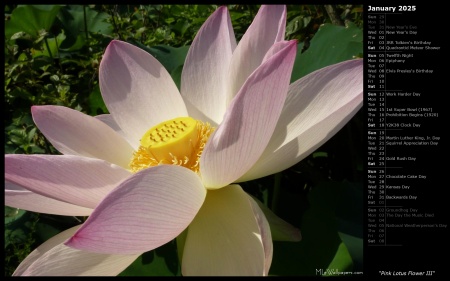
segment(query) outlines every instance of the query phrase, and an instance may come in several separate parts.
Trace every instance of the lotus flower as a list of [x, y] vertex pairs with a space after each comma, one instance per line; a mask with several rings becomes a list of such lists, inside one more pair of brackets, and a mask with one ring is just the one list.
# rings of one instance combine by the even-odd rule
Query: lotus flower
[[62, 155], [5, 155], [5, 205], [43, 213], [77, 216], [89, 216], [83, 224], [65, 231], [47, 241], [30, 254], [15, 271], [14, 275], [115, 275], [121, 272], [141, 254], [167, 243], [187, 229], [181, 264], [183, 275], [267, 275], [272, 261], [272, 236], [267, 218], [281, 226], [286, 239], [299, 240], [299, 231], [269, 213], [265, 214], [254, 199], [244, 192], [237, 183], [266, 176], [283, 170], [297, 163], [334, 135], [362, 106], [362, 60], [350, 60], [321, 69], [289, 85], [297, 45], [295, 41], [284, 41], [286, 17], [285, 6], [267, 6], [263, 5], [240, 42], [236, 43], [228, 12], [225, 7], [218, 8], [202, 26], [190, 47], [183, 70], [180, 92], [163, 66], [152, 56], [131, 44], [114, 40], [108, 46], [101, 62], [99, 74], [101, 91], [110, 114], [92, 117], [68, 108], [57, 106], [33, 106], [31, 110], [35, 124]]

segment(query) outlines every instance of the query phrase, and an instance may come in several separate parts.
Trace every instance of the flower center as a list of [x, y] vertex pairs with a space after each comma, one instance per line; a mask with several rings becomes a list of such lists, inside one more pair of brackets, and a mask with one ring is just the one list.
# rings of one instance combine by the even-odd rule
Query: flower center
[[169, 164], [182, 166], [188, 168], [199, 174], [199, 160], [207, 140], [215, 128], [211, 127], [209, 123], [204, 123], [189, 117], [181, 117], [163, 122], [151, 128], [145, 133], [140, 141], [140, 147], [134, 153], [129, 165], [133, 173], [149, 167], [164, 164]]

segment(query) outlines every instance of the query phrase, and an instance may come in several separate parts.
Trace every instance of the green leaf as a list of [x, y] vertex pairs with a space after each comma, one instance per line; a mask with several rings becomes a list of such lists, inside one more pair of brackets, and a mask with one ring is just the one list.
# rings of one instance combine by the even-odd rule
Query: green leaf
[[15, 34], [22, 31], [27, 33], [35, 39], [40, 36], [40, 30], [44, 29], [45, 31], [49, 31], [52, 26], [61, 7], [60, 5], [20, 5], [15, 9], [14, 9], [11, 15], [11, 19], [5, 22], [5, 35], [7, 39], [11, 38]]
[[58, 58], [60, 54], [59, 53], [60, 50], [59, 47], [66, 38], [65, 34], [62, 32], [55, 38], [47, 38], [47, 43], [45, 43], [45, 38], [41, 43], [43, 47], [44, 51], [32, 49], [33, 57], [34, 58], [41, 56], [45, 56], [53, 58]]
[[171, 76], [174, 81], [176, 85], [180, 92], [181, 88], [181, 78], [182, 70], [184, 65], [180, 65], [174, 69], [171, 73]]
[[184, 64], [188, 50], [189, 50], [189, 46], [185, 46], [177, 48], [172, 47], [163, 45], [158, 45], [153, 47], [148, 50], [154, 57], [160, 61], [170, 74], [174, 70], [179, 66]]
[[362, 271], [363, 259], [362, 253], [363, 251], [363, 225], [364, 221], [363, 200], [363, 184], [344, 182], [342, 191], [338, 200], [338, 204], [336, 208], [336, 212], [339, 234], [340, 237], [346, 246], [351, 256], [355, 266], [354, 271]]
[[31, 154], [44, 154], [46, 151], [43, 149], [35, 145], [30, 145], [31, 150]]
[[360, 237], [353, 236], [342, 232], [338, 232], [339, 236], [345, 245], [347, 249], [350, 256], [351, 256], [353, 263], [353, 271], [362, 271], [363, 269], [363, 239]]
[[234, 22], [241, 18], [247, 16], [244, 13], [235, 11], [236, 10], [231, 10], [230, 13], [230, 17], [232, 22]]
[[89, 103], [90, 114], [94, 116], [97, 115], [101, 114], [108, 113], [108, 111], [102, 97], [98, 83], [94, 88], [89, 97], [88, 103]]
[[154, 250], [145, 253], [135, 260], [129, 267], [119, 274], [119, 276], [180, 276], [180, 267], [179, 265], [175, 241], [172, 241]]
[[13, 34], [10, 38], [11, 40], [22, 39], [22, 38], [25, 39], [30, 39], [28, 34], [22, 31], [20, 31], [18, 32]]
[[298, 46], [297, 54], [291, 78], [291, 83], [308, 74], [323, 67], [354, 58], [363, 52], [363, 35], [362, 30], [350, 23], [349, 27], [345, 27], [328, 24], [322, 25], [311, 41], [308, 49], [302, 53], [302, 47]]
[[302, 15], [296, 17], [289, 22], [286, 27], [286, 34], [287, 36], [290, 35], [307, 26], [310, 20], [310, 17], [305, 17]]
[[37, 128], [35, 127], [31, 129], [30, 132], [28, 132], [27, 140], [30, 142], [31, 142], [35, 135], [36, 131]]
[[14, 154], [18, 153], [18, 148], [16, 146], [6, 143], [5, 146], [5, 154]]
[[31, 213], [20, 209], [12, 208], [5, 206], [5, 248], [11, 244], [20, 244], [26, 242], [28, 238], [29, 233], [34, 229], [35, 218]]
[[[84, 35], [82, 34], [78, 34], [78, 35], [75, 40], [76, 41], [73, 41], [72, 37], [70, 42], [68, 42], [67, 38], [62, 45], [61, 50], [65, 52], [72, 52], [80, 50], [86, 43], [86, 40]], [[64, 45], [68, 45], [71, 47], [65, 48], [64, 48]], [[66, 43], [67, 42], [69, 43]]]
[[67, 42], [64, 43], [62, 47], [65, 51], [74, 51], [79, 49], [84, 45], [86, 37], [86, 32], [98, 33], [110, 35], [113, 29], [111, 24], [107, 20], [111, 16], [103, 12], [99, 13], [86, 6], [80, 5], [69, 5], [60, 10], [58, 18], [66, 31], [68, 38]]
[[[302, 214], [300, 228], [302, 235], [302, 241], [298, 242], [274, 242], [274, 255], [271, 269], [269, 273], [272, 275], [303, 275], [316, 276], [328, 271], [349, 271], [353, 270], [353, 262], [349, 252], [346, 246], [342, 241], [338, 232], [338, 222], [336, 216], [336, 209], [340, 202], [341, 195], [346, 188], [344, 183], [334, 182], [321, 182], [310, 191], [308, 195], [309, 208]], [[301, 201], [300, 195], [281, 189], [280, 199], [280, 212], [284, 213], [283, 217], [290, 215], [290, 221], [294, 221], [298, 220], [298, 215], [307, 203]]]
[[340, 243], [338, 249], [334, 258], [328, 266], [324, 271], [324, 272], [323, 276], [334, 275], [339, 275], [339, 272], [352, 272], [353, 270], [353, 264], [346, 246], [344, 243]]
[[36, 225], [36, 237], [39, 243], [40, 244], [44, 242], [58, 234], [70, 228], [83, 223], [78, 218], [71, 216], [54, 215], [44, 214], [40, 214], [40, 218]]
[[26, 53], [21, 53], [18, 58], [18, 61], [23, 62], [28, 61], [28, 58]]
[[180, 66], [184, 65], [185, 60], [187, 53], [189, 49], [189, 46], [184, 46], [176, 48], [170, 46], [162, 45], [157, 45], [153, 47], [148, 47], [144, 45], [137, 41], [134, 40], [129, 42], [143, 49], [155, 57], [166, 69], [170, 74]]
[[180, 261], [182, 261], [183, 254], [184, 252], [184, 248], [189, 228], [186, 228], [185, 230], [176, 237], [176, 243], [177, 247], [178, 259]]
[[172, 29], [176, 31], [182, 36], [184, 36], [185, 33], [191, 25], [188, 21], [184, 20], [185, 21], [180, 21], [173, 25]]
[[18, 219], [25, 214], [25, 211], [21, 209], [5, 206], [5, 224], [8, 224]]

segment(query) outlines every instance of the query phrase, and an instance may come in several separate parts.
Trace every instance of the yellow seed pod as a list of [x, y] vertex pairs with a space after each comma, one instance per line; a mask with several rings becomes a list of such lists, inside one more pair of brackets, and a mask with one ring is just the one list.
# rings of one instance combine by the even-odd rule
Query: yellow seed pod
[[170, 159], [174, 156], [181, 159], [185, 156], [190, 156], [192, 149], [196, 146], [198, 139], [198, 130], [197, 121], [190, 117], [181, 117], [166, 121], [155, 126], [150, 129], [145, 133], [140, 142], [143, 147], [147, 148], [149, 153], [154, 156], [155, 159]]

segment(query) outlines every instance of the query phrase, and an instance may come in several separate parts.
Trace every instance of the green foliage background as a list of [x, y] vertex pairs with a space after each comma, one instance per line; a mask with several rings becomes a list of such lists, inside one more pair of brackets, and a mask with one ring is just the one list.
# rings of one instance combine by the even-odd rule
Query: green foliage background
[[[154, 56], [165, 66], [179, 87], [181, 71], [188, 48], [201, 25], [219, 5], [4, 5], [5, 19], [5, 81], [4, 85], [5, 101], [5, 153], [36, 154], [59, 154], [33, 124], [30, 109], [32, 105], [63, 105], [91, 115], [107, 113], [98, 85], [98, 68], [105, 48], [112, 39], [124, 40], [144, 49]], [[360, 111], [338, 134], [303, 161], [282, 173], [242, 184], [245, 190], [257, 197], [281, 217], [302, 230], [303, 238], [301, 242], [274, 242], [274, 258], [270, 275], [316, 275], [316, 269], [337, 269], [341, 271], [362, 271], [362, 263], [362, 117]], [[299, 43], [297, 58], [292, 77], [293, 81], [319, 68], [348, 59], [362, 56], [362, 5], [288, 5], [286, 39], [297, 39]], [[5, 276], [10, 276], [18, 265], [32, 250], [57, 233], [82, 222], [85, 218], [41, 214], [5, 207]], [[156, 250], [144, 254], [121, 275], [180, 275], [179, 264], [176, 253], [176, 242], [174, 241]], [[258, 11], [259, 5], [228, 5], [236, 37], [240, 39]]]

